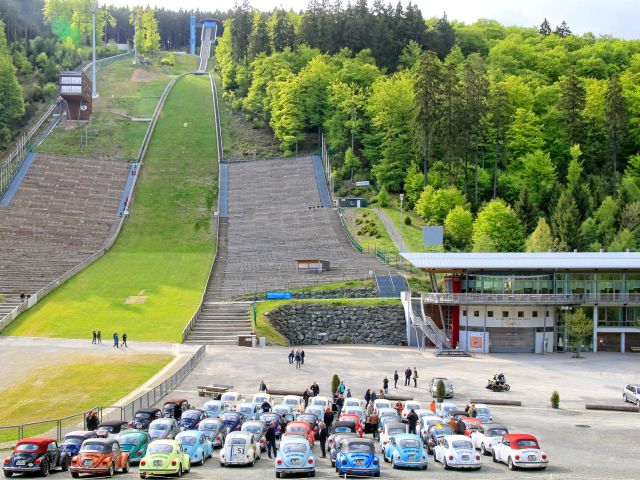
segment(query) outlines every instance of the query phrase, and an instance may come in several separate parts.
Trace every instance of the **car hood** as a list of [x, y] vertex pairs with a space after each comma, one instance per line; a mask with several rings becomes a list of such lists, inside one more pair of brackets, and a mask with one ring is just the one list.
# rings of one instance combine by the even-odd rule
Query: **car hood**
[[373, 467], [375, 458], [376, 458], [374, 454], [360, 453], [350, 453], [342, 455], [342, 459], [344, 459], [348, 462], [346, 466], [349, 466], [359, 468], [366, 468]]

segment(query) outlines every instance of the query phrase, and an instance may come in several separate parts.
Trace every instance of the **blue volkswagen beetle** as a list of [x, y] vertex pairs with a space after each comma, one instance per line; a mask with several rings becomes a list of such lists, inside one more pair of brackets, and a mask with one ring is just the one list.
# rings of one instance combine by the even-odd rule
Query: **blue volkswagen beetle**
[[64, 440], [60, 445], [61, 457], [67, 457], [72, 458], [78, 454], [81, 445], [84, 440], [91, 438], [96, 438], [96, 434], [95, 431], [72, 431], [65, 435]]
[[133, 430], [120, 434], [117, 438], [123, 452], [127, 452], [131, 463], [138, 463], [146, 454], [147, 448], [151, 441], [151, 437], [147, 432], [140, 430]]
[[405, 467], [426, 469], [428, 465], [428, 455], [423, 447], [423, 443], [421, 439], [418, 435], [405, 433], [391, 436], [384, 452], [384, 461], [391, 462], [394, 469], [400, 467]]
[[206, 459], [212, 456], [213, 448], [212, 443], [208, 440], [203, 432], [196, 430], [186, 430], [176, 435], [175, 440], [181, 444], [183, 451], [189, 455], [192, 464], [203, 465]]
[[287, 435], [283, 437], [275, 459], [275, 469], [276, 479], [288, 474], [305, 474], [311, 477], [315, 477], [315, 458], [313, 454], [309, 443], [306, 437], [298, 435]]
[[211, 418], [216, 417], [228, 411], [228, 407], [220, 400], [212, 400], [205, 402], [202, 409], [206, 412], [207, 416]]
[[199, 422], [204, 419], [207, 415], [203, 410], [195, 409], [190, 409], [183, 412], [179, 422], [179, 426], [181, 431], [190, 430], [197, 430], [199, 426]]
[[341, 445], [336, 456], [336, 469], [339, 475], [370, 475], [376, 477], [380, 477], [380, 463], [379, 458], [375, 452], [375, 445], [372, 439], [366, 438], [359, 438], [346, 438], [341, 441]]

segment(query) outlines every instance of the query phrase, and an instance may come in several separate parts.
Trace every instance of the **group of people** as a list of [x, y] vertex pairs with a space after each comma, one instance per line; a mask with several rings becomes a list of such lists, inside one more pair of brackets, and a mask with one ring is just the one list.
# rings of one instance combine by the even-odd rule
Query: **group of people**
[[99, 419], [98, 414], [96, 411], [89, 411], [86, 417], [86, 426], [87, 430], [91, 431], [95, 431], [98, 427], [99, 423]]
[[[121, 343], [119, 335], [116, 331], [113, 335], [113, 348], [128, 347], [127, 342], [127, 334], [123, 332], [121, 339]], [[92, 344], [102, 344], [102, 334], [101, 330], [94, 330], [92, 333]]]
[[296, 368], [301, 368], [301, 367], [304, 363], [305, 358], [305, 354], [304, 350], [300, 348], [296, 350], [292, 349], [289, 354], [288, 356], [289, 364], [293, 364], [295, 363]]

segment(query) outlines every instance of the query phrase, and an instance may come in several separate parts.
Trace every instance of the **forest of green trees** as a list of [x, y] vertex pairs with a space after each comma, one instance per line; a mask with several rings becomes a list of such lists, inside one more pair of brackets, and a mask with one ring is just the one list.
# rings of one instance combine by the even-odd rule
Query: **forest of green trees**
[[423, 19], [420, 11], [412, 5], [394, 7], [375, 1], [369, 9], [364, 0], [349, 5], [312, 0], [302, 14], [277, 9], [266, 13], [253, 10], [247, 2], [238, 5], [226, 22], [216, 52], [226, 100], [256, 126], [272, 129], [284, 155], [294, 155], [299, 143], [323, 131], [335, 169], [337, 194], [345, 194], [352, 180], [374, 180], [382, 197], [403, 192], [411, 208], [429, 224], [444, 225], [446, 248], [461, 251], [636, 250], [640, 244], [640, 41], [574, 34], [564, 20], [554, 27], [544, 18], [539, 28], [507, 27], [488, 19], [467, 25], [443, 18]]

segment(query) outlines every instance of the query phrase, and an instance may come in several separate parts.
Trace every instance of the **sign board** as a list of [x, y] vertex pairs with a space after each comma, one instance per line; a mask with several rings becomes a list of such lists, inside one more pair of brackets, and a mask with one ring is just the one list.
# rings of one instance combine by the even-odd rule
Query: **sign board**
[[423, 228], [423, 242], [425, 246], [438, 246], [443, 244], [443, 226], [428, 226]]
[[368, 181], [356, 181], [355, 184], [356, 186], [361, 187], [370, 186], [370, 182]]
[[281, 292], [267, 291], [266, 294], [266, 299], [270, 300], [279, 299], [292, 299], [292, 292]]
[[194, 16], [190, 16], [190, 53], [191, 55], [195, 55], [196, 45], [196, 17]]

